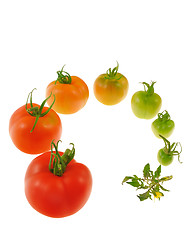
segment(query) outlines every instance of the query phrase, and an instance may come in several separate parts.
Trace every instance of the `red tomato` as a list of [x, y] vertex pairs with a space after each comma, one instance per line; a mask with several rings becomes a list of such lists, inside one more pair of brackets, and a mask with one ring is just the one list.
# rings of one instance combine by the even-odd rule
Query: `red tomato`
[[[49, 164], [51, 156], [51, 152], [46, 152], [41, 155], [35, 158], [30, 164], [27, 170], [25, 177], [25, 191], [26, 197], [31, 206], [37, 211], [47, 216], [57, 218], [65, 217], [73, 214], [80, 210], [84, 206], [88, 199], [90, 195], [92, 187], [92, 177], [90, 171], [86, 166], [82, 164], [77, 162], [73, 159], [69, 162], [64, 171], [62, 175], [58, 176], [53, 173], [49, 170]], [[62, 158], [67, 159], [67, 149], [66, 152], [57, 152]], [[58, 166], [57, 172], [61, 167], [58, 164]], [[52, 154], [55, 154], [54, 150]], [[54, 168], [54, 162], [53, 165]]]
[[[43, 107], [41, 112], [41, 116], [37, 119], [37, 117], [30, 115], [26, 109], [26, 105], [23, 106], [16, 110], [11, 117], [9, 123], [9, 130], [10, 136], [13, 142], [18, 149], [26, 153], [31, 154], [37, 154], [48, 151], [51, 145], [51, 141], [54, 139], [57, 141], [61, 136], [62, 130], [62, 126], [61, 121], [59, 117], [54, 110], [50, 109], [47, 107]], [[35, 109], [35, 111], [40, 109], [40, 105], [33, 103], [31, 108], [31, 103], [27, 104], [27, 109]], [[50, 111], [48, 113], [42, 116], [46, 111]]]
[[[70, 114], [74, 113], [78, 111], [84, 107], [88, 99], [89, 95], [89, 91], [87, 86], [85, 82], [80, 78], [76, 76], [71, 76], [66, 72], [64, 72], [62, 67], [62, 70], [57, 72], [58, 74], [58, 78], [56, 81], [52, 81], [47, 87], [46, 92], [46, 96], [48, 96], [51, 92], [55, 95], [56, 99], [56, 100], [52, 108], [57, 112], [63, 114]], [[49, 104], [47, 105], [51, 105], [52, 101], [53, 100], [49, 98], [47, 102]]]

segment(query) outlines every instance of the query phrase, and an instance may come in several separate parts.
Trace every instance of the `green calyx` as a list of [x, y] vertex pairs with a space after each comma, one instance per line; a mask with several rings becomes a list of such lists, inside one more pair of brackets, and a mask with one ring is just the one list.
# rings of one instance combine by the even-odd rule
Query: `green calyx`
[[[25, 106], [26, 110], [31, 116], [35, 117], [35, 121], [33, 127], [30, 132], [32, 133], [39, 119], [39, 118], [44, 116], [50, 111], [52, 107], [55, 102], [55, 95], [52, 96], [54, 96], [54, 100], [51, 105], [46, 111], [42, 113], [43, 108], [48, 99], [51, 97], [52, 93], [51, 92], [50, 96], [45, 99], [40, 106], [41, 107], [36, 106], [35, 108], [33, 105], [32, 98], [32, 94], [35, 89], [36, 91], [36, 88], [34, 88], [29, 94], [27, 98], [26, 104]], [[28, 105], [29, 97], [30, 99], [30, 106], [31, 106], [29, 109], [27, 103]]]
[[58, 77], [56, 81], [55, 80], [55, 84], [58, 82], [62, 84], [71, 84], [72, 80], [70, 74], [66, 72], [63, 70], [65, 65], [64, 65], [60, 71], [57, 71]]
[[169, 114], [165, 109], [162, 113], [158, 113], [158, 120], [162, 122], [165, 122], [170, 120], [171, 118]]
[[126, 183], [134, 187], [136, 187], [136, 190], [143, 189], [145, 190], [145, 192], [141, 194], [137, 195], [137, 196], [141, 202], [147, 199], [151, 199], [152, 201], [152, 196], [159, 199], [160, 201], [160, 197], [163, 197], [164, 195], [162, 191], [169, 191], [162, 186], [164, 182], [172, 179], [173, 178], [171, 174], [171, 176], [162, 177], [161, 179], [161, 165], [157, 168], [155, 172], [151, 171], [150, 169], [150, 165], [149, 163], [145, 165], [143, 171], [143, 178], [139, 178], [139, 177], [135, 175], [131, 176], [127, 176], [123, 179], [122, 184]]
[[118, 80], [123, 76], [121, 76], [117, 78], [118, 68], [119, 68], [119, 64], [117, 61], [117, 66], [114, 68], [113, 69], [109, 68], [106, 73], [107, 76], [105, 76], [105, 79], [113, 80], [112, 79]]
[[[51, 155], [49, 164], [49, 168], [50, 172], [51, 172], [55, 175], [61, 177], [65, 171], [67, 166], [74, 157], [75, 153], [74, 143], [69, 143], [73, 146], [71, 150], [70, 149], [66, 149], [63, 155], [61, 156], [58, 150], [58, 145], [61, 140], [59, 140], [55, 146], [55, 144], [52, 140], [51, 147]], [[55, 154], [53, 151], [53, 146], [55, 149]]]
[[[154, 94], [154, 84], [157, 82], [151, 81], [151, 85], [145, 82], [141, 82], [144, 86], [144, 91], [145, 91], [147, 95], [151, 95]], [[147, 86], [147, 90], [146, 88]]]
[[[181, 164], [182, 162], [180, 160], [180, 155], [182, 151], [182, 146], [180, 142], [176, 142], [175, 144], [175, 142], [171, 144], [166, 138], [161, 135], [159, 135], [163, 140], [165, 144], [165, 147], [163, 149], [165, 153], [172, 156], [176, 155], [178, 156], [178, 160]], [[180, 151], [177, 151], [176, 149], [178, 145], [180, 147]]]

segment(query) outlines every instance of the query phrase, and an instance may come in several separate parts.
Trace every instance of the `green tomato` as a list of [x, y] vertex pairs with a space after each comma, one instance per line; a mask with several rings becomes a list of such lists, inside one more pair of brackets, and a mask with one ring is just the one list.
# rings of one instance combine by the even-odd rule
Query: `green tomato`
[[[178, 160], [181, 164], [179, 157], [180, 159], [180, 155], [182, 151], [182, 147], [180, 143], [179, 142], [171, 144], [170, 143], [166, 138], [161, 135], [159, 135], [163, 140], [165, 144], [165, 147], [159, 150], [157, 156], [158, 161], [161, 165], [166, 166], [170, 165], [173, 161], [174, 154], [178, 156]], [[180, 146], [180, 151], [177, 151], [176, 149], [179, 144]]]
[[[162, 104], [162, 100], [160, 96], [158, 94], [154, 93], [154, 86], [155, 82], [152, 82], [150, 86], [147, 82], [143, 82], [144, 87], [144, 91], [139, 91], [135, 93], [132, 97], [131, 102], [131, 107], [133, 112], [138, 118], [145, 119], [151, 119], [156, 116], [160, 109]], [[145, 88], [145, 87], [147, 87], [147, 91]]]
[[175, 127], [175, 125], [174, 121], [170, 119], [170, 115], [169, 114], [166, 110], [164, 111], [163, 112], [158, 114], [158, 118], [154, 121], [153, 122], [151, 126], [152, 130], [156, 137], [160, 138], [159, 134], [160, 135], [161, 135], [165, 137], [166, 138], [167, 138], [172, 134]]
[[166, 149], [164, 148], [163, 148], [159, 150], [157, 156], [158, 161], [161, 165], [166, 166], [170, 165], [173, 161], [173, 155], [168, 153]]

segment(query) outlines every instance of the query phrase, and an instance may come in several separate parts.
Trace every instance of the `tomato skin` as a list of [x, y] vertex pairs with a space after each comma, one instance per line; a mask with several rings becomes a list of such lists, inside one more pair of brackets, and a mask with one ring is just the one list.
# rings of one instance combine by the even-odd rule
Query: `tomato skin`
[[[46, 97], [50, 95], [52, 93], [51, 92], [55, 95], [56, 99], [54, 104], [52, 108], [53, 109], [57, 112], [61, 114], [70, 114], [75, 113], [84, 107], [89, 97], [89, 91], [88, 87], [84, 81], [78, 77], [76, 76], [71, 76], [71, 83], [69, 84], [64, 84], [59, 82], [54, 81], [50, 83], [47, 87], [46, 92]], [[50, 97], [47, 102], [49, 106], [52, 104], [52, 100]]]
[[160, 109], [162, 104], [162, 101], [159, 95], [155, 93], [151, 94], [153, 95], [149, 95], [144, 91], [138, 91], [132, 96], [131, 103], [132, 110], [136, 117], [143, 119], [151, 119], [156, 116]]
[[94, 83], [93, 90], [94, 88], [94, 94], [97, 100], [102, 103], [106, 105], [113, 105], [117, 104], [123, 100], [126, 96], [128, 92], [129, 84], [127, 78], [120, 73], [117, 73], [115, 77], [113, 79], [109, 79], [107, 78], [107, 74], [102, 74], [98, 76]]
[[[55, 143], [61, 137], [62, 131], [62, 126], [61, 121], [59, 117], [52, 109], [44, 116], [40, 117], [33, 131], [34, 132], [30, 132], [33, 127], [35, 121], [35, 117], [31, 116], [26, 110], [24, 105], [17, 109], [12, 115], [9, 122], [9, 133], [12, 140], [14, 144], [17, 148], [23, 152], [30, 154], [37, 154], [48, 151], [50, 148], [52, 139], [55, 139]], [[44, 112], [49, 108], [45, 106], [41, 112]], [[33, 107], [41, 107], [37, 104], [33, 103]], [[27, 104], [29, 109], [31, 107], [30, 104]]]
[[[25, 194], [28, 201], [33, 208], [40, 213], [50, 217], [57, 218], [65, 217], [73, 214], [80, 210], [84, 206], [88, 199], [90, 195], [92, 187], [92, 178], [90, 170], [84, 165], [75, 161], [74, 159], [68, 164], [65, 171], [61, 177], [57, 176], [50, 172], [48, 168], [51, 152], [45, 152], [33, 160], [28, 167], [25, 177]], [[61, 156], [64, 152], [59, 152]]]
[[163, 148], [159, 150], [157, 156], [158, 161], [161, 165], [166, 166], [170, 165], [173, 161], [173, 156], [172, 154], [168, 154], [165, 150], [164, 148]]
[[175, 126], [175, 124], [173, 120], [163, 121], [165, 122], [158, 120], [160, 119], [156, 119], [152, 124], [151, 126], [152, 130], [156, 137], [161, 138], [159, 135], [161, 135], [165, 137], [166, 138], [167, 138], [173, 133]]

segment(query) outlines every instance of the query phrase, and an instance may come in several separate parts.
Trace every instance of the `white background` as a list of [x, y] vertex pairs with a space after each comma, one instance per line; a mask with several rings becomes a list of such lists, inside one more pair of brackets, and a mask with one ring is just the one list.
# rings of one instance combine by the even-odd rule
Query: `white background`
[[[186, 146], [186, 114], [187, 46], [186, 24], [187, 20], [185, 1], [118, 0], [114, 1], [102, 0], [87, 1], [83, 0], [75, 1], [71, 0], [35, 1], [8, 0], [1, 2], [0, 7], [1, 37], [0, 52], [1, 63], [0, 67], [1, 91], [0, 97], [1, 107], [1, 162], [0, 185], [1, 189], [0, 206], [1, 229], [0, 234], [1, 239], [83, 239], [130, 239], [167, 239], [171, 237], [179, 239], [186, 239], [186, 216], [187, 212], [186, 195], [186, 173], [187, 169]], [[45, 97], [45, 89], [48, 83], [57, 78], [56, 72], [66, 63], [65, 70], [71, 74], [81, 77], [88, 85], [90, 92], [89, 100], [84, 108], [76, 114], [70, 115], [60, 115], [63, 127], [61, 150], [64, 151], [68, 147], [70, 142], [74, 142], [76, 149], [76, 160], [85, 164], [90, 168], [93, 178], [93, 187], [91, 196], [86, 205], [77, 213], [67, 218], [55, 219], [44, 216], [35, 211], [27, 202], [24, 192], [24, 176], [28, 165], [36, 155], [30, 155], [20, 152], [13, 144], [9, 136], [8, 127], [10, 115], [25, 102], [28, 94], [33, 88], [37, 88], [33, 95], [34, 102], [41, 103]], [[136, 196], [138, 192], [132, 187], [126, 184], [122, 186], [121, 182], [125, 176], [135, 174], [141, 176], [144, 165], [149, 162], [153, 171], [159, 166], [156, 157], [157, 151], [164, 146], [163, 142], [155, 137], [150, 129], [152, 120], [140, 120], [133, 115], [130, 104], [133, 93], [144, 88], [139, 82], [156, 80], [155, 90], [163, 99], [161, 111], [167, 109], [176, 125], [175, 131], [169, 140], [173, 142], [180, 141], [183, 147], [183, 151], [181, 155], [182, 165], [175, 159], [172, 165], [162, 168], [162, 176], [173, 175], [173, 179], [165, 184], [165, 188], [172, 190], [159, 200], [140, 202]], [[105, 72], [108, 68], [116, 66], [116, 61], [120, 62], [119, 71], [126, 76], [129, 81], [129, 91], [126, 99], [116, 106], [105, 106], [96, 100], [93, 93], [93, 83], [98, 75]]]

